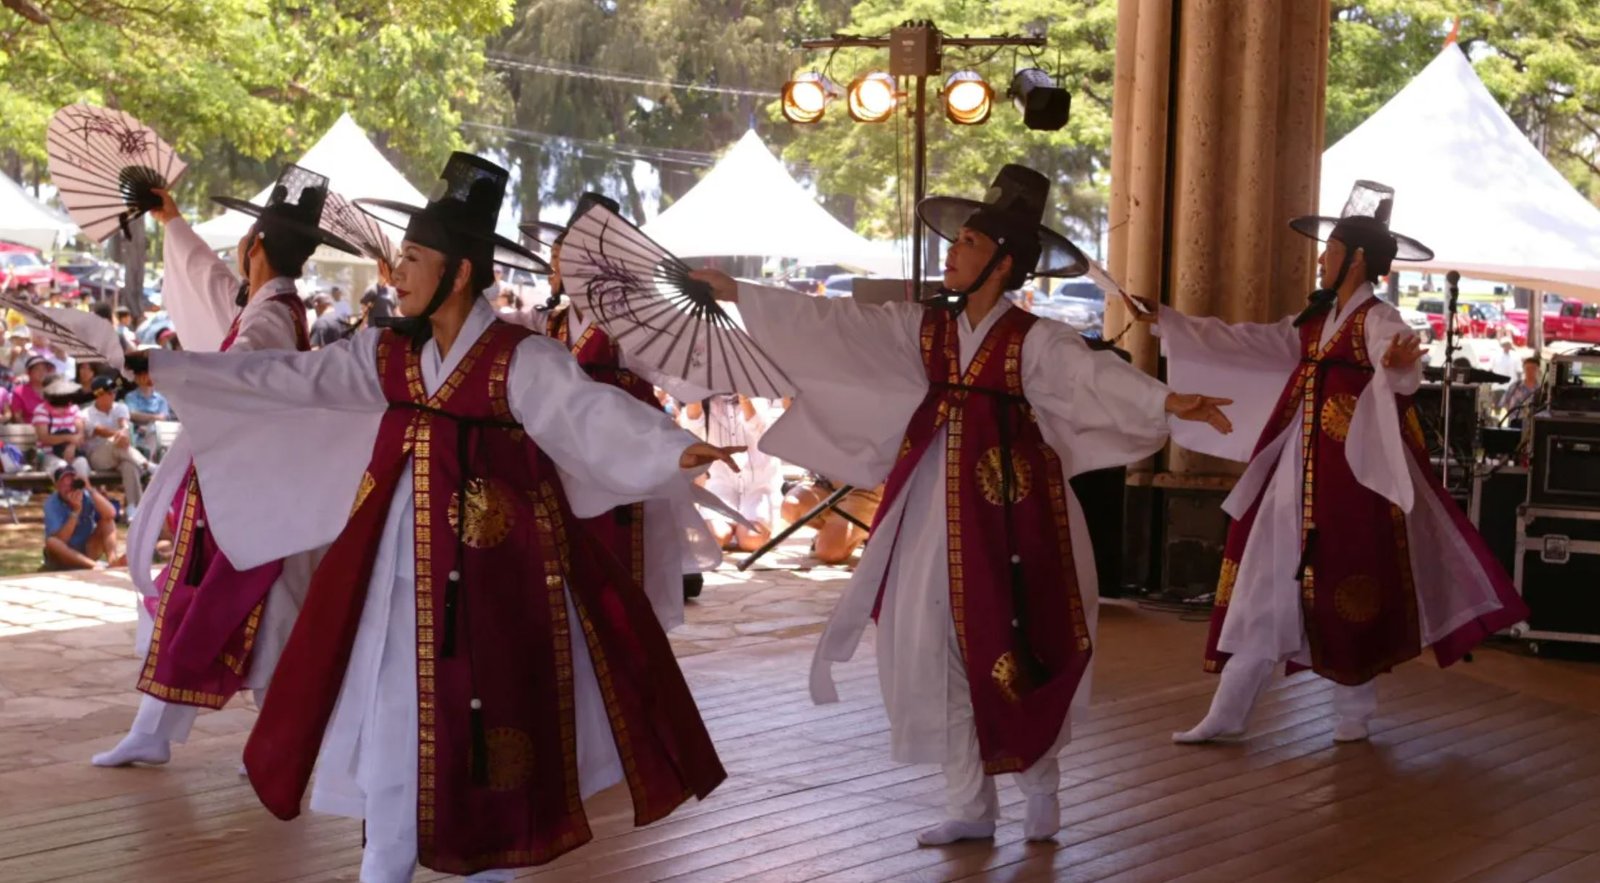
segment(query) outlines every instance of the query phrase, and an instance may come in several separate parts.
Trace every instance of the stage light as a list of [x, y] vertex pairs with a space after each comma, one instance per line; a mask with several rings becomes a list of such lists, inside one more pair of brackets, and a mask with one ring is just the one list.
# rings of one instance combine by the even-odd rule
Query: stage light
[[992, 108], [994, 91], [976, 71], [963, 70], [952, 73], [946, 80], [942, 95], [947, 117], [950, 121], [959, 125], [976, 125], [984, 123], [988, 118]]
[[1069, 92], [1056, 86], [1052, 76], [1037, 67], [1019, 71], [1014, 75], [1008, 94], [1022, 114], [1025, 126], [1031, 130], [1054, 131], [1062, 129], [1069, 119], [1071, 101]]
[[858, 77], [850, 84], [847, 97], [847, 109], [851, 117], [859, 122], [883, 122], [891, 116], [897, 104], [897, 90], [894, 78], [886, 71], [874, 71]]
[[785, 83], [782, 92], [782, 113], [790, 122], [803, 124], [816, 123], [822, 119], [827, 104], [840, 94], [839, 88], [819, 72], [807, 71], [799, 74], [793, 79]]

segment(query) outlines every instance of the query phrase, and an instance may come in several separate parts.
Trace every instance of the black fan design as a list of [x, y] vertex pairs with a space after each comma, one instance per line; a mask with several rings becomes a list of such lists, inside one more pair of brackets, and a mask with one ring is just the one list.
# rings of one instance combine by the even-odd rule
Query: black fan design
[[119, 230], [128, 236], [130, 223], [162, 204], [152, 190], [172, 188], [187, 168], [171, 147], [134, 118], [122, 112], [79, 103], [58, 110], [47, 126], [48, 170], [70, 215], [88, 237], [98, 243]]
[[43, 307], [33, 304], [27, 298], [14, 291], [0, 292], [0, 310], [9, 309], [22, 315], [29, 330], [39, 334], [62, 351], [64, 355], [80, 361], [109, 362], [121, 355], [121, 344], [112, 325], [93, 313], [79, 309]]
[[321, 215], [321, 225], [324, 230], [337, 236], [357, 247], [361, 254], [392, 268], [395, 262], [395, 244], [384, 231], [382, 225], [373, 217], [355, 206], [337, 192], [329, 191]]
[[715, 392], [735, 392], [754, 397], [779, 398], [794, 394], [796, 386], [713, 297], [709, 287], [689, 277], [690, 268], [645, 235], [637, 227], [601, 205], [588, 209], [568, 230], [559, 250], [563, 288], [579, 308], [587, 311], [630, 356], [666, 374]]

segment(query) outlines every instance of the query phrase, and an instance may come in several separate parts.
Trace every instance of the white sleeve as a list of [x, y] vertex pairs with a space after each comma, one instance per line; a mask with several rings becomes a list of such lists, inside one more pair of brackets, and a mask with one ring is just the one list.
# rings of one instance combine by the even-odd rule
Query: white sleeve
[[245, 309], [240, 321], [239, 330], [229, 350], [230, 353], [262, 350], [298, 350], [298, 334], [295, 322], [287, 306], [271, 298], [260, 298], [251, 302]]
[[1412, 509], [1414, 498], [1410, 456], [1402, 438], [1396, 395], [1415, 393], [1421, 382], [1421, 361], [1403, 369], [1384, 368], [1382, 361], [1397, 334], [1403, 338], [1413, 333], [1393, 307], [1381, 303], [1368, 311], [1364, 331], [1368, 355], [1374, 366], [1373, 378], [1357, 401], [1345, 443], [1346, 458], [1356, 479], [1364, 486], [1408, 512]]
[[229, 396], [237, 409], [267, 412], [295, 410], [310, 405], [332, 410], [383, 411], [387, 406], [375, 365], [379, 329], [365, 329], [355, 336], [315, 351], [266, 350], [238, 353], [173, 351], [155, 350], [149, 356], [151, 378], [181, 413], [185, 413], [185, 401], [200, 397]]
[[1046, 320], [1035, 323], [1024, 342], [1022, 357], [1023, 387], [1048, 442], [1058, 452], [1068, 475], [1135, 462], [1156, 452], [1166, 443], [1168, 431], [1165, 403], [1170, 389], [1109, 351], [1093, 352], [1077, 332], [1064, 325]]
[[1233, 433], [1223, 436], [1204, 424], [1173, 421], [1172, 440], [1187, 449], [1240, 462], [1248, 462], [1256, 442], [1269, 421], [1273, 407], [1301, 358], [1299, 334], [1290, 317], [1273, 324], [1229, 324], [1212, 317], [1191, 317], [1164, 306], [1157, 329], [1167, 361], [1167, 379], [1173, 392], [1206, 394], [1234, 400], [1222, 409], [1234, 426]]
[[620, 505], [654, 497], [674, 497], [688, 493], [690, 474], [679, 468], [682, 452], [697, 440], [674, 424], [664, 412], [641, 403], [617, 388], [592, 381], [559, 342], [535, 335], [519, 344], [510, 368], [507, 392], [512, 414], [560, 471], [569, 502], [578, 517], [592, 517]]
[[163, 304], [184, 347], [193, 351], [210, 352], [219, 350], [238, 309], [236, 302], [239, 279], [182, 217], [171, 220], [165, 227], [164, 259], [166, 269], [163, 281]]

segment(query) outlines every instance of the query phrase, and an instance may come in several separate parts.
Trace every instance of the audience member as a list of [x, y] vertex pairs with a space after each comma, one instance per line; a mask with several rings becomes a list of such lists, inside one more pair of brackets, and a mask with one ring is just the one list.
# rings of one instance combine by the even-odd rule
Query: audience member
[[51, 472], [54, 490], [44, 503], [44, 567], [51, 570], [102, 569], [107, 566], [120, 566], [126, 562], [119, 553], [114, 507], [100, 492], [92, 487], [81, 473], [67, 464], [59, 464]]
[[49, 359], [41, 355], [32, 355], [25, 362], [26, 381], [18, 384], [13, 389], [12, 415], [15, 422], [32, 424], [35, 412], [44, 401], [44, 391], [49, 382], [56, 377], [55, 369]]
[[310, 328], [309, 335], [312, 348], [316, 349], [333, 344], [344, 337], [346, 328], [333, 308], [334, 302], [328, 294], [320, 293], [311, 297], [309, 305], [315, 314], [315, 318]]
[[[76, 402], [82, 396], [83, 390], [77, 383], [57, 377], [45, 385], [43, 402], [34, 409], [32, 421], [38, 441], [38, 450], [46, 468], [51, 468], [51, 460], [55, 459], [75, 465], [82, 459], [80, 455], [83, 439], [81, 410]], [[87, 464], [85, 460], [80, 471], [87, 475]]]
[[126, 404], [115, 401], [117, 382], [112, 376], [98, 376], [92, 382], [93, 402], [83, 413], [85, 436], [84, 446], [90, 466], [96, 470], [117, 470], [121, 475], [126, 503], [125, 517], [131, 519], [141, 500], [142, 492], [141, 477], [148, 464], [147, 459], [132, 443], [130, 410]]
[[135, 389], [126, 394], [123, 402], [128, 408], [130, 419], [135, 428], [135, 446], [150, 459], [156, 459], [161, 452], [154, 424], [159, 421], [167, 421], [175, 418], [166, 398], [154, 389], [153, 382], [147, 369], [134, 374]]

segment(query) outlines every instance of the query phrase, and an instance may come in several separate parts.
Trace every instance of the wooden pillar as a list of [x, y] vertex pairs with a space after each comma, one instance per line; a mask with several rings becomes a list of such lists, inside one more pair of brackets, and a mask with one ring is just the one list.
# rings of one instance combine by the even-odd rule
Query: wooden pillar
[[[1290, 231], [1288, 220], [1317, 210], [1330, 16], [1329, 0], [1119, 0], [1114, 99], [1108, 268], [1130, 292], [1157, 299], [1188, 314], [1217, 316], [1231, 322], [1272, 322], [1299, 310], [1313, 286], [1317, 244]], [[1125, 545], [1131, 562], [1146, 565], [1134, 581], [1181, 591], [1199, 591], [1214, 581], [1225, 519], [1217, 505], [1242, 466], [1169, 446], [1165, 453], [1129, 470], [1129, 484], [1157, 490], [1131, 488]], [[1122, 338], [1139, 367], [1159, 374], [1159, 342], [1141, 325]], [[1107, 302], [1106, 331], [1115, 335], [1129, 319], [1120, 302]]]

